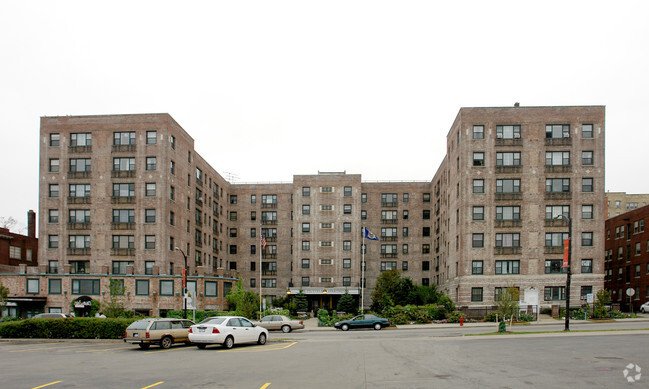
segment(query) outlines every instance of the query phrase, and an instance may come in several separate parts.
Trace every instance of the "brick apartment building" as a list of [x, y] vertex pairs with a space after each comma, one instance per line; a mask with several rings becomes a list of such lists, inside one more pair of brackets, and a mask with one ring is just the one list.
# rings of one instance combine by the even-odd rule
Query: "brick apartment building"
[[[69, 302], [83, 295], [105, 302], [109, 277], [124, 281], [127, 307], [145, 314], [163, 314], [166, 309], [179, 309], [183, 258], [178, 246], [189, 258], [190, 287], [199, 309], [218, 309], [225, 306], [223, 297], [239, 275], [247, 288], [263, 293], [269, 303], [275, 298], [302, 291], [308, 296], [311, 309], [334, 306], [341, 293], [349, 292], [369, 305], [371, 292], [381, 271], [396, 268], [419, 284], [436, 284], [461, 306], [491, 306], [500, 288], [515, 285], [523, 289], [535, 288], [541, 295], [540, 305], [552, 305], [565, 298], [565, 276], [555, 262], [561, 259], [560, 240], [567, 236], [567, 223], [554, 217], [568, 213], [573, 220], [573, 295], [603, 288], [604, 164], [604, 107], [517, 107], [461, 109], [447, 137], [447, 154], [431, 182], [363, 182], [361, 175], [332, 172], [294, 176], [292, 183], [254, 184], [230, 184], [194, 150], [194, 141], [168, 114], [49, 117], [41, 119], [39, 267], [27, 269], [27, 276], [40, 281], [19, 288], [46, 299], [44, 309], [69, 311]], [[361, 232], [363, 225], [379, 237], [379, 241], [362, 241]], [[362, 278], [362, 250], [365, 250], [365, 282]], [[267, 246], [262, 250], [260, 240], [263, 232]]]
[[649, 204], [649, 194], [628, 194], [625, 192], [606, 192], [607, 208], [606, 217], [609, 218], [643, 207]]
[[[611, 291], [612, 303], [619, 303], [623, 310], [630, 311], [632, 303], [634, 311], [638, 311], [640, 305], [649, 300], [649, 229], [645, 229], [645, 223], [649, 222], [649, 206], [645, 206], [609, 219], [605, 221], [605, 250], [605, 286], [607, 290]], [[627, 294], [627, 289], [632, 289], [634, 294], [631, 298]]]

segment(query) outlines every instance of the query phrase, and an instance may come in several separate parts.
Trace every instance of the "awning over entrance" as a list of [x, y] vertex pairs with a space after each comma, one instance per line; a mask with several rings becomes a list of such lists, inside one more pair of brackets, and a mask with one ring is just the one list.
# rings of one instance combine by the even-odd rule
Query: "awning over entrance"
[[333, 288], [311, 287], [303, 287], [301, 288], [289, 288], [288, 294], [299, 294], [301, 290], [303, 294], [308, 295], [342, 295], [347, 292], [351, 295], [360, 295], [360, 288]]

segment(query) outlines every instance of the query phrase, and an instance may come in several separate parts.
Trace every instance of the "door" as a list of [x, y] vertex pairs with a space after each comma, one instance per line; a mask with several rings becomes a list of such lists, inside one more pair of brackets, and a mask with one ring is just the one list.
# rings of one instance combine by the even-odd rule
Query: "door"
[[235, 342], [246, 342], [246, 336], [239, 318], [230, 318], [227, 324], [228, 332], [234, 336]]
[[255, 327], [252, 322], [242, 318], [240, 321], [242, 326], [241, 328], [243, 331], [246, 343], [247, 342], [252, 342], [257, 341], [259, 332], [259, 327]]

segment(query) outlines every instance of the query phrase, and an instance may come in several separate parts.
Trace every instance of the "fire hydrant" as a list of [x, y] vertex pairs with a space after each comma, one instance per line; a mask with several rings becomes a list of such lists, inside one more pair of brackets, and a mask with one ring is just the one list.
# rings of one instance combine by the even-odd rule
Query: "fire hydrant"
[[464, 318], [462, 317], [460, 317], [460, 326], [463, 326]]

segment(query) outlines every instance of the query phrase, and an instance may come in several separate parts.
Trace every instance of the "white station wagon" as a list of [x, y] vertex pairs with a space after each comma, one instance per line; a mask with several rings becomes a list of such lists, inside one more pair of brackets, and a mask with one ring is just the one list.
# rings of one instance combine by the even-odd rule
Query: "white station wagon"
[[209, 317], [198, 324], [191, 326], [189, 332], [189, 340], [196, 345], [199, 349], [203, 349], [209, 344], [219, 344], [228, 349], [232, 348], [235, 343], [256, 343], [262, 345], [266, 343], [268, 336], [268, 330], [260, 326], [257, 326], [247, 319], [243, 317], [235, 316], [220, 316], [216, 317]]

